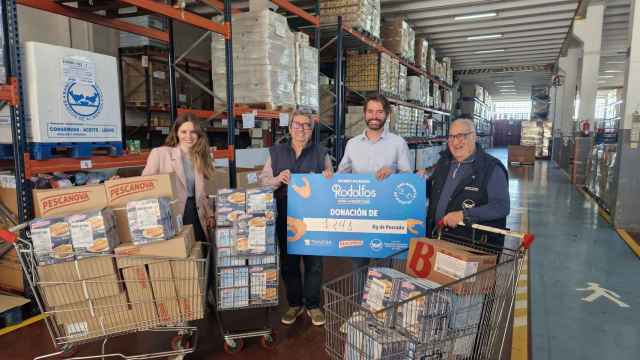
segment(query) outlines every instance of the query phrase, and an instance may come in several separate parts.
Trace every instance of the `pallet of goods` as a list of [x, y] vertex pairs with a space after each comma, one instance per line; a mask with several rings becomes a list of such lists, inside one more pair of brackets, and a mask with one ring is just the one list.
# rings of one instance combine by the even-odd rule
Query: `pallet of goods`
[[29, 143], [28, 147], [33, 159], [45, 160], [53, 156], [55, 149], [61, 148], [71, 156], [78, 157], [91, 156], [95, 150], [106, 150], [109, 155], [117, 156], [123, 153], [117, 58], [82, 50], [35, 42], [26, 42], [24, 45], [25, 61], [24, 67], [25, 83], [26, 136]]
[[381, 28], [381, 32], [383, 40], [383, 45], [389, 50], [393, 52], [407, 61], [414, 62], [415, 58], [415, 32], [406, 21], [401, 18], [396, 18], [383, 21]]
[[508, 164], [531, 165], [535, 165], [535, 146], [511, 145], [508, 148]]
[[320, 24], [337, 24], [338, 16], [342, 17], [343, 24], [356, 30], [360, 31], [369, 36], [375, 39], [380, 39], [380, 19], [381, 9], [379, 0], [320, 0]]
[[[289, 28], [286, 17], [269, 10], [264, 10], [233, 14], [234, 37], [233, 45], [234, 91], [234, 99], [236, 104], [245, 104], [270, 110], [292, 108], [296, 106], [294, 87], [295, 81], [295, 58], [294, 35]], [[226, 103], [226, 74], [224, 40], [220, 35], [212, 34], [212, 71], [214, 91], [217, 97], [215, 105], [224, 107]]]
[[297, 108], [317, 113], [319, 107], [318, 100], [319, 96], [318, 77], [319, 70], [318, 55], [318, 50], [309, 45], [309, 36], [301, 32], [295, 33], [295, 82], [294, 89]]
[[349, 89], [361, 92], [379, 92], [385, 95], [393, 97], [399, 97], [400, 93], [399, 89], [400, 75], [400, 65], [398, 60], [385, 53], [367, 53], [363, 54], [347, 54], [347, 67], [345, 84]]
[[425, 38], [419, 37], [415, 41], [415, 48], [414, 50], [415, 54], [414, 61], [417, 66], [426, 71], [428, 67], [428, 59], [429, 43]]

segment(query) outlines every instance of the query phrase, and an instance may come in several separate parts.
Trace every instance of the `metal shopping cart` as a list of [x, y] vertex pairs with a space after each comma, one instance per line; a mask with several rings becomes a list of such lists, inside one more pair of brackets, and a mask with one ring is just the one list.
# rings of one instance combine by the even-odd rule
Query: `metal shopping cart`
[[[204, 317], [209, 249], [204, 243], [197, 254], [187, 258], [169, 258], [165, 257], [100, 255], [59, 263], [54, 266], [38, 266], [33, 247], [26, 230], [27, 224], [21, 224], [8, 230], [0, 230], [0, 239], [14, 244], [24, 272], [41, 312], [47, 315], [44, 320], [57, 352], [41, 356], [35, 359], [58, 357], [72, 358], [79, 345], [102, 341], [101, 355], [83, 356], [77, 359], [109, 358], [142, 359], [176, 357], [194, 352], [197, 345], [197, 327], [187, 325], [189, 321], [200, 319]], [[141, 331], [176, 333], [170, 342], [171, 350], [139, 355], [128, 356], [120, 353], [106, 354], [107, 341], [114, 337]], [[20, 231], [27, 235], [19, 236]]]
[[[272, 309], [278, 306], [279, 266], [279, 253], [277, 244], [267, 244], [265, 251], [259, 254], [236, 254], [230, 248], [217, 246], [215, 250], [214, 272], [215, 276], [214, 288], [215, 292], [215, 312], [218, 325], [224, 340], [224, 351], [232, 355], [243, 350], [245, 338], [260, 337], [261, 346], [266, 349], [274, 348], [275, 342], [275, 334], [271, 327], [270, 314]], [[230, 329], [230, 321], [224, 321], [236, 311], [252, 311], [261, 312], [264, 320], [261, 327], [249, 329]], [[229, 229], [216, 229], [216, 241], [219, 246], [220, 232]]]
[[[385, 259], [376, 260], [370, 265], [338, 278], [324, 285], [323, 291], [326, 320], [326, 351], [332, 359], [381, 359], [483, 359], [490, 360], [501, 359], [507, 333], [510, 328], [516, 290], [516, 286], [527, 250], [535, 238], [531, 235], [473, 224], [474, 239], [464, 239], [438, 231], [437, 239], [462, 245], [494, 255], [495, 264], [450, 283], [442, 285], [426, 280], [414, 278], [405, 273], [407, 261], [411, 261], [409, 251], [405, 250]], [[520, 245], [515, 249], [492, 247], [481, 240], [486, 231], [520, 239]], [[385, 273], [383, 280], [370, 282], [365, 287], [365, 281], [373, 272]], [[442, 258], [449, 261], [449, 267], [461, 266], [453, 259]], [[385, 304], [384, 299], [394, 299]], [[371, 303], [379, 305], [373, 309]]]

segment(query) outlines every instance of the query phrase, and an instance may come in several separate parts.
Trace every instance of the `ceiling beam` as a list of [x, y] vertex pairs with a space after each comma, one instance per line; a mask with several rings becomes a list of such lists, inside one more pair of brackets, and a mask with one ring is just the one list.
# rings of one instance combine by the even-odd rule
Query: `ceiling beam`
[[[495, 53], [494, 55], [508, 54], [515, 52], [521, 52], [530, 53], [545, 50], [559, 50], [562, 45], [560, 42], [555, 44], [534, 46], [518, 47], [511, 48], [499, 47], [496, 48], [500, 49], [504, 49], [504, 52]], [[478, 55], [480, 54], [473, 54], [477, 51], [483, 51], [485, 50], [466, 49], [453, 52], [445, 52], [441, 51], [437, 53], [443, 56], [447, 56], [456, 58], [471, 54]], [[485, 49], [488, 50], [493, 50], [491, 49]]]
[[489, 30], [461, 31], [431, 35], [430, 38], [433, 39], [466, 38], [472, 36], [486, 35], [500, 33], [508, 33], [527, 32], [535, 30], [550, 29], [562, 29], [566, 32], [572, 20], [564, 20], [562, 21], [557, 21], [526, 25], [516, 26], [497, 27]]
[[557, 0], [515, 0], [513, 1], [503, 1], [491, 3], [483, 2], [477, 5], [458, 6], [457, 2], [448, 1], [449, 4], [445, 8], [436, 10], [428, 7], [428, 1], [413, 1], [395, 5], [382, 5], [382, 12], [384, 15], [399, 14], [404, 14], [410, 20], [456, 16], [494, 11], [501, 11], [522, 8], [530, 8], [540, 6], [547, 6], [560, 3], [574, 2], [577, 8], [577, 1]]
[[551, 55], [542, 55], [534, 57], [528, 56], [513, 57], [509, 59], [505, 59], [501, 62], [497, 62], [493, 63], [481, 60], [473, 60], [457, 61], [453, 62], [454, 69], [458, 70], [458, 66], [463, 66], [475, 64], [479, 65], [478, 67], [494, 66], [504, 64], [522, 63], [528, 65], [541, 63], [554, 62], [552, 61], [558, 57]]
[[[567, 3], [569, 4], [564, 4], [542, 7], [535, 7], [531, 8], [500, 11], [495, 19], [507, 19], [539, 15], [545, 15], [564, 12], [570, 12], [573, 14], [575, 11], [575, 3]], [[426, 26], [426, 27], [451, 24], [452, 20], [452, 17], [440, 17], [422, 20], [416, 19], [412, 22], [414, 26]], [[459, 23], [465, 23], [470, 24], [470, 21], [462, 21]]]
[[[547, 29], [531, 31], [525, 31], [514, 33], [504, 33], [502, 39], [493, 39], [496, 40], [517, 39], [524, 39], [538, 37], [542, 37], [560, 34], [567, 35], [567, 29], [563, 28], [555, 28], [553, 29]], [[467, 40], [467, 36], [463, 36], [465, 35], [456, 38], [446, 39], [430, 39], [436, 48], [441, 45], [455, 43], [465, 43], [480, 42], [483, 40], [477, 41], [473, 41]], [[487, 33], [481, 35], [487, 35]], [[416, 32], [416, 37], [418, 34]]]
[[429, 10], [456, 7], [463, 7], [475, 5], [483, 3], [483, 0], [457, 0], [453, 4], [451, 0], [424, 0], [420, 1], [415, 1], [408, 3], [389, 5], [385, 2], [381, 2], [381, 5], [383, 12], [388, 13], [395, 12], [393, 13], [420, 10]]
[[535, 37], [525, 36], [521, 38], [507, 38], [493, 39], [481, 41], [466, 41], [448, 44], [439, 44], [437, 49], [442, 50], [463, 48], [472, 47], [484, 47], [497, 45], [508, 46], [511, 44], [534, 45], [541, 43], [546, 44], [546, 43], [563, 42], [565, 38], [564, 32], [547, 36], [533, 36]]
[[551, 41], [529, 42], [512, 43], [508, 44], [497, 43], [495, 44], [489, 44], [482, 46], [473, 46], [453, 48], [443, 48], [441, 47], [437, 49], [438, 53], [444, 56], [450, 55], [453, 56], [460, 53], [468, 53], [480, 50], [487, 50], [491, 48], [496, 48], [496, 47], [505, 49], [523, 49], [552, 48], [560, 47], [562, 44], [562, 39], [558, 39]]
[[429, 26], [414, 24], [414, 29], [422, 29], [426, 28], [428, 32], [432, 34], [462, 31], [468, 31], [484, 29], [490, 30], [501, 27], [513, 26], [518, 25], [523, 26], [526, 24], [535, 24], [563, 20], [570, 20], [574, 17], [574, 12], [561, 12], [559, 13], [549, 13], [545, 15], [533, 16], [529, 16], [518, 18], [505, 19], [497, 18], [494, 20], [473, 22], [475, 23], [449, 22], [450, 25], [434, 26]]

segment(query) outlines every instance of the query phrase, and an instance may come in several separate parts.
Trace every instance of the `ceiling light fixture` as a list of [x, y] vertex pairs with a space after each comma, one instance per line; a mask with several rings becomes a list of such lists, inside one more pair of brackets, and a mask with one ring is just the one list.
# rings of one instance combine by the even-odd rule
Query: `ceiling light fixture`
[[516, 86], [514, 85], [498, 85], [498, 87], [503, 88], [513, 88]]
[[475, 51], [474, 54], [481, 54], [492, 53], [503, 52], [506, 50], [502, 49], [495, 49], [493, 50], [487, 50]]
[[620, 70], [607, 70], [603, 72], [607, 73], [621, 73], [624, 71]]
[[498, 15], [497, 12], [490, 12], [486, 13], [480, 13], [468, 15], [456, 16], [454, 18], [455, 21], [466, 20], [478, 19], [483, 18], [494, 17]]
[[503, 34], [491, 34], [489, 35], [483, 35], [467, 37], [467, 40], [480, 40], [491, 39], [502, 38], [503, 36]]
[[625, 61], [610, 61], [608, 62], [606, 63], [608, 64], [625, 64]]
[[515, 82], [513, 80], [509, 80], [507, 81], [496, 81], [495, 84], [511, 84]]
[[608, 76], [601, 75], [600, 78], [614, 78], [614, 76], [606, 75]]

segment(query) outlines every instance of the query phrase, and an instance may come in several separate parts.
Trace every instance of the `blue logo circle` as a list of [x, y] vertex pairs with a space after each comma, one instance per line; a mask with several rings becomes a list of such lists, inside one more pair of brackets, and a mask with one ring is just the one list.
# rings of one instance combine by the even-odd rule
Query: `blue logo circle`
[[416, 187], [409, 183], [402, 183], [396, 186], [394, 193], [394, 197], [400, 204], [405, 205], [411, 204], [415, 200], [417, 196], [417, 192]]
[[383, 244], [382, 240], [375, 238], [371, 240], [370, 241], [370, 247], [372, 250], [377, 252], [383, 249]]
[[93, 120], [99, 115], [103, 107], [103, 96], [100, 88], [96, 85], [88, 84], [84, 84], [76, 82], [70, 82], [65, 85], [63, 96], [63, 102], [68, 113], [79, 120]]

